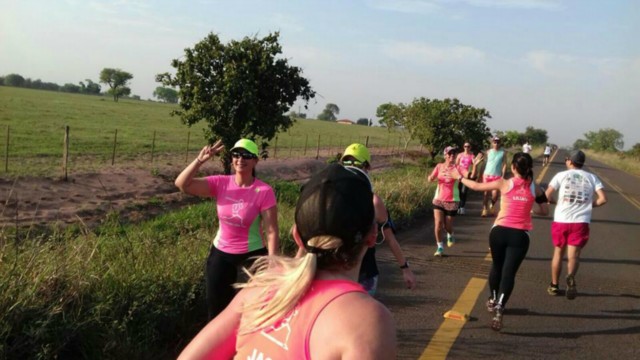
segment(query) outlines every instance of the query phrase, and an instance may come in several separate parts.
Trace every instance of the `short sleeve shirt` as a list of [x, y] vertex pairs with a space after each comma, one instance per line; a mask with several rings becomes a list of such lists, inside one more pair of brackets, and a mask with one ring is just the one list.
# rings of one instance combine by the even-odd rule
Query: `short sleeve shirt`
[[216, 206], [219, 223], [218, 231], [214, 239], [214, 246], [224, 252], [234, 254], [243, 254], [266, 247], [262, 238], [261, 217], [260, 213], [277, 205], [274, 190], [267, 184], [256, 178], [251, 186], [245, 187], [237, 186], [234, 175], [218, 175], [206, 177], [211, 195], [216, 198]]
[[454, 178], [450, 175], [450, 172], [455, 166], [447, 167], [442, 163], [436, 166], [433, 171], [431, 175], [432, 177], [436, 177], [438, 182], [434, 197], [434, 200], [449, 202], [455, 202], [460, 201], [458, 185], [458, 180]]
[[572, 169], [558, 173], [554, 176], [549, 184], [549, 186], [558, 191], [558, 196], [557, 203], [554, 214], [554, 221], [562, 223], [589, 223], [591, 220], [593, 196], [596, 191], [603, 189], [603, 185], [599, 178], [593, 174], [581, 169]]

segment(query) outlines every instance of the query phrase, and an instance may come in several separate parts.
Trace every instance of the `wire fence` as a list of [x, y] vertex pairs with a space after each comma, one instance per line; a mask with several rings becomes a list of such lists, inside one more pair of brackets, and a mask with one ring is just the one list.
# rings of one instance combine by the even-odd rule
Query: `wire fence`
[[[0, 137], [4, 140], [0, 145], [2, 150], [2, 171], [6, 175], [15, 175], [48, 176], [66, 178], [73, 172], [96, 171], [111, 166], [181, 166], [191, 161], [198, 153], [203, 145], [203, 137], [198, 131], [192, 129], [181, 132], [166, 130], [151, 130], [145, 131], [126, 129], [97, 130], [89, 131], [85, 128], [77, 129], [66, 126], [57, 134], [35, 134], [31, 131], [17, 131], [6, 125], [5, 135]], [[415, 141], [406, 144], [402, 137], [392, 133], [377, 135], [354, 135], [345, 130], [343, 134], [309, 134], [289, 132], [280, 134], [267, 143], [264, 159], [329, 158], [337, 156], [351, 143], [358, 142], [367, 146], [373, 155], [390, 155], [403, 156], [406, 151], [422, 151], [422, 146]], [[60, 143], [50, 139], [61, 139]]]

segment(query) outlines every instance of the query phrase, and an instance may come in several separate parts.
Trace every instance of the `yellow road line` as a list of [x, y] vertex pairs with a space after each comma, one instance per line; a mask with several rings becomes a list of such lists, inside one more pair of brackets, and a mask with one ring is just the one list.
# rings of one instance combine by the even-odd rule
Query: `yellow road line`
[[[543, 168], [536, 180], [537, 185], [538, 184], [541, 182], [545, 175], [549, 167], [549, 165], [546, 166], [543, 166]], [[549, 162], [549, 164], [551, 163], [557, 154], [558, 152], [558, 150], [556, 150], [551, 156]]]
[[[466, 322], [464, 321], [449, 319], [445, 319], [432, 338], [419, 359], [421, 360], [432, 359], [445, 359], [452, 346], [463, 327]], [[469, 315], [477, 300], [480, 293], [485, 287], [487, 280], [474, 277], [472, 277], [460, 297], [459, 297], [452, 310], [453, 310]]]
[[606, 183], [614, 190], [618, 193], [630, 203], [637, 208], [640, 209], [640, 201], [639, 201], [634, 198], [625, 195], [620, 187], [614, 184], [607, 178], [601, 175], [591, 167], [589, 167], [589, 171], [590, 171], [597, 175], [600, 179]]

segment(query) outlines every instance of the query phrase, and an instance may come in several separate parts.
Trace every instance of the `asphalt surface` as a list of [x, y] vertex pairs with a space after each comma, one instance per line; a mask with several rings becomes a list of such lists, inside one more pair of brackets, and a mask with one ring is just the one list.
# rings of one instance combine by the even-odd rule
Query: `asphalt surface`
[[[418, 221], [421, 225], [400, 232], [397, 237], [418, 280], [418, 287], [413, 290], [406, 289], [395, 260], [385, 245], [379, 245], [377, 256], [381, 272], [377, 298], [390, 308], [397, 322], [399, 359], [441, 358], [454, 359], [602, 359], [611, 357], [615, 359], [640, 359], [640, 178], [614, 169], [604, 164], [588, 159], [584, 169], [596, 173], [604, 183], [608, 201], [605, 206], [594, 209], [589, 242], [583, 250], [579, 271], [576, 277], [578, 293], [576, 300], [567, 300], [564, 295], [566, 268], [565, 260], [561, 277], [561, 296], [548, 296], [546, 289], [550, 281], [550, 263], [553, 251], [550, 234], [553, 206], [548, 217], [535, 217], [529, 251], [517, 275], [515, 287], [504, 316], [504, 328], [498, 333], [489, 328], [490, 315], [484, 306], [489, 293], [487, 284], [473, 300], [468, 322], [446, 319], [442, 315], [453, 308], [459, 299], [471, 297], [465, 289], [472, 279], [486, 281], [491, 263], [488, 254], [488, 235], [494, 218], [480, 218], [481, 194], [471, 192], [467, 204], [467, 215], [455, 217], [454, 228], [457, 244], [445, 250], [446, 257], [436, 259], [432, 215], [426, 216]], [[535, 176], [545, 173], [540, 183], [548, 183], [553, 175], [565, 169], [564, 160], [566, 153], [561, 150], [553, 158], [552, 163], [543, 170], [540, 159], [536, 159]], [[439, 331], [452, 325], [461, 327], [459, 333], [448, 331], [443, 339]]]

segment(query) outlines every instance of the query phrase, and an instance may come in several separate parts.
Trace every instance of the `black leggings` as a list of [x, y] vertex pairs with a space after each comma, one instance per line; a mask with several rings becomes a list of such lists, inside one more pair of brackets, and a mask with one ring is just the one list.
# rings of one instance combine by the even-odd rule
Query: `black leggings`
[[238, 281], [238, 271], [241, 266], [250, 267], [257, 256], [267, 255], [268, 251], [264, 248], [243, 254], [232, 254], [226, 253], [212, 246], [206, 262], [205, 277], [206, 302], [209, 320], [215, 317], [226, 308], [237, 292], [232, 285]]
[[490, 241], [491, 253], [493, 261], [489, 277], [489, 284], [491, 293], [491, 297], [504, 307], [509, 299], [514, 287], [515, 277], [518, 270], [527, 253], [530, 241], [528, 231], [500, 226], [494, 226], [490, 233]]
[[459, 183], [458, 185], [459, 189], [459, 194], [460, 198], [459, 207], [462, 208], [465, 206], [467, 198], [468, 190], [468, 188], [460, 182]]

